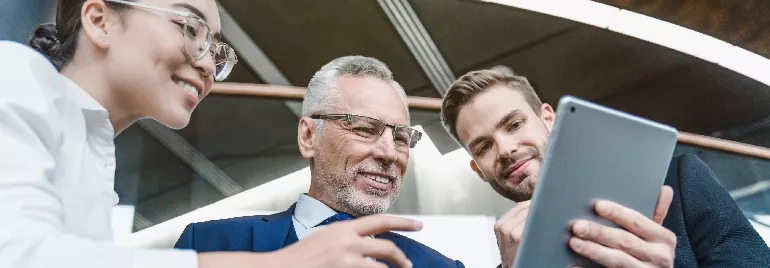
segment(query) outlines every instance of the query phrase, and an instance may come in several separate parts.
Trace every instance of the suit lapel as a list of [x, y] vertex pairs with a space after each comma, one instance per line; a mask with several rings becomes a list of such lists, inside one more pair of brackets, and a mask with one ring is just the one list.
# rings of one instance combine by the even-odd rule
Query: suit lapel
[[[419, 254], [415, 254], [411, 251], [411, 247], [407, 246], [403, 238], [403, 236], [400, 236], [392, 232], [380, 233], [382, 234], [375, 235], [375, 238], [381, 239], [388, 240], [394, 243], [406, 256], [415, 266], [413, 267], [422, 267], [422, 258]], [[391, 268], [395, 267], [395, 266], [388, 264], [388, 267]], [[388, 263], [381, 260], [381, 262]]]
[[252, 252], [267, 252], [277, 250], [283, 247], [288, 233], [292, 225], [292, 217], [296, 203], [287, 210], [283, 212], [271, 215], [263, 216], [261, 220], [253, 223], [253, 235], [252, 239], [253, 245]]

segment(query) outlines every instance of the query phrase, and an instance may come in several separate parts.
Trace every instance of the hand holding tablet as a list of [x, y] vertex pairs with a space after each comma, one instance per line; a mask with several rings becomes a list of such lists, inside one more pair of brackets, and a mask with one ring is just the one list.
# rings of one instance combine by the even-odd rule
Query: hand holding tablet
[[597, 215], [613, 222], [622, 228], [611, 227], [585, 220], [576, 221], [570, 226], [573, 236], [569, 242], [570, 248], [579, 254], [605, 267], [672, 267], [676, 242], [676, 236], [670, 231], [661, 225], [671, 203], [674, 191], [668, 186], [663, 186], [658, 201], [653, 219], [648, 218], [638, 212], [613, 202], [602, 200], [596, 203], [595, 208]]

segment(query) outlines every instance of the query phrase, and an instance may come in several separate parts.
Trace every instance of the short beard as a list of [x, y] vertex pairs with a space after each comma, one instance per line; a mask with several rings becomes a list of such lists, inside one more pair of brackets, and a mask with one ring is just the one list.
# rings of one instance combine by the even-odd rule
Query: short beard
[[[332, 202], [334, 202], [342, 212], [348, 213], [356, 217], [365, 216], [385, 212], [395, 201], [400, 190], [401, 176], [390, 170], [373, 165], [364, 164], [360, 164], [341, 174], [333, 174], [325, 170], [321, 170], [318, 186], [324, 196], [330, 197]], [[364, 193], [359, 192], [355, 189], [356, 177], [360, 171], [374, 171], [381, 172], [392, 175], [395, 179], [392, 182], [394, 187], [389, 197], [388, 192], [372, 188], [367, 188]]]
[[532, 198], [533, 194], [539, 174], [521, 174], [525, 177], [521, 179], [519, 184], [512, 187], [507, 187], [506, 183], [507, 181], [505, 174], [509, 165], [516, 162], [518, 160], [527, 157], [533, 157], [530, 161], [537, 160], [542, 164], [544, 159], [545, 151], [547, 144], [543, 144], [541, 145], [527, 148], [514, 155], [501, 160], [500, 170], [497, 170], [496, 175], [491, 177], [486, 174], [483, 174], [488, 180], [491, 187], [499, 194], [506, 198], [515, 202], [520, 202], [529, 200]]
[[506, 198], [515, 202], [521, 202], [526, 201], [531, 199], [534, 191], [534, 185], [524, 185], [532, 182], [532, 180], [537, 178], [530, 178], [532, 175], [528, 175], [515, 189], [510, 189], [500, 184], [496, 181], [490, 180], [489, 183], [492, 188], [499, 194]]

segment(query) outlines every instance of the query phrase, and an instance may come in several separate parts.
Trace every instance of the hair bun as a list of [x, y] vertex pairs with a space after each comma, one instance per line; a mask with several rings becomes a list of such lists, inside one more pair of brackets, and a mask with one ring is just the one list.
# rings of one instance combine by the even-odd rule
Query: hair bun
[[36, 28], [31, 39], [30, 38], [29, 44], [32, 48], [42, 53], [50, 58], [52, 58], [57, 55], [60, 51], [61, 45], [57, 37], [57, 28], [55, 24], [48, 23], [46, 24], [42, 24]]

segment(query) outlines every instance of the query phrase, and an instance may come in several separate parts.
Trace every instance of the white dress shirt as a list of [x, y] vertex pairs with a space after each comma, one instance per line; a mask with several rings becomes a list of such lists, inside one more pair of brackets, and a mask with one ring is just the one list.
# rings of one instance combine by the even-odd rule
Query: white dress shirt
[[120, 268], [181, 267], [190, 268], [197, 267], [197, 257], [193, 251], [171, 250], [137, 250], [117, 248], [112, 241], [111, 218], [112, 208], [118, 201], [114, 188], [115, 157], [113, 140], [115, 135], [106, 110], [80, 87], [59, 73], [45, 57], [25, 45], [0, 40], [0, 267], [29, 268], [71, 267], [84, 268], [116, 267]]
[[323, 226], [314, 227], [328, 218], [335, 215], [337, 212], [327, 206], [323, 203], [305, 194], [301, 194], [296, 203], [292, 221], [293, 221], [293, 226], [299, 240], [301, 240], [316, 231], [322, 228]]

